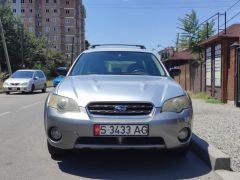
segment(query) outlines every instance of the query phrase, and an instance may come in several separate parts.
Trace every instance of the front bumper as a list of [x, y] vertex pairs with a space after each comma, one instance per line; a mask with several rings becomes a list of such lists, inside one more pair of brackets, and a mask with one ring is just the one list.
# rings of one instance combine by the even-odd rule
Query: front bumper
[[[49, 143], [53, 146], [63, 149], [86, 148], [95, 148], [99, 149], [104, 148], [113, 148], [117, 149], [134, 148], [140, 149], [149, 148], [166, 148], [164, 149], [180, 148], [189, 144], [192, 135], [184, 142], [180, 142], [178, 138], [179, 132], [181, 129], [187, 127], [191, 132], [192, 126], [192, 116], [193, 118], [192, 108], [186, 109], [180, 113], [166, 112], [160, 112], [160, 108], [155, 108], [153, 112], [148, 116], [130, 116], [126, 117], [114, 116], [89, 116], [85, 108], [81, 108], [81, 112], [77, 113], [61, 113], [53, 108], [45, 107], [44, 120], [45, 124], [45, 128]], [[149, 136], [146, 138], [162, 138], [164, 143], [160, 144], [146, 144], [122, 145], [121, 142], [125, 137], [115, 137], [119, 140], [117, 144], [89, 144], [79, 143], [79, 139], [84, 138], [94, 138], [93, 128], [94, 124], [149, 124]], [[56, 127], [60, 129], [62, 136], [61, 140], [57, 141], [57, 142], [50, 139], [49, 135], [49, 131], [51, 127]]]
[[30, 92], [31, 90], [31, 86], [27, 85], [19, 85], [15, 86], [7, 85], [8, 86], [3, 86], [3, 90], [6, 92]]

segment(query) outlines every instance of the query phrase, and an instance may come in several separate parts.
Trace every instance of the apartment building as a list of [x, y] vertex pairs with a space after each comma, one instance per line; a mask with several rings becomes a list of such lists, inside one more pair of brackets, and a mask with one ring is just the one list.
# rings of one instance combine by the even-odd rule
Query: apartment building
[[11, 3], [12, 10], [14, 15], [21, 17], [25, 28], [30, 32], [34, 33], [38, 37], [45, 37], [48, 43], [47, 42], [48, 47], [60, 50], [65, 53], [68, 59], [71, 60], [77, 57], [85, 48], [85, 24], [86, 12], [81, 0], [12, 0]]

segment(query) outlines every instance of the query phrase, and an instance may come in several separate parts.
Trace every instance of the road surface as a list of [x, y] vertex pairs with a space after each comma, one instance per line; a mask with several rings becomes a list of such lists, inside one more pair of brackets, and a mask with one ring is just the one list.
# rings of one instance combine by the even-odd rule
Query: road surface
[[130, 150], [121, 151], [107, 150], [88, 150], [72, 152], [69, 156], [58, 160], [52, 160], [47, 150], [43, 121], [43, 109], [45, 100], [48, 94], [38, 93], [30, 94], [14, 94], [10, 95], [0, 94], [0, 180], [19, 179], [29, 180], [36, 179], [42, 180], [51, 179], [102, 179], [162, 179], [219, 179], [212, 170], [207, 166], [191, 150], [185, 158], [180, 158], [172, 157], [168, 154], [154, 150], [146, 150], [142, 151]]

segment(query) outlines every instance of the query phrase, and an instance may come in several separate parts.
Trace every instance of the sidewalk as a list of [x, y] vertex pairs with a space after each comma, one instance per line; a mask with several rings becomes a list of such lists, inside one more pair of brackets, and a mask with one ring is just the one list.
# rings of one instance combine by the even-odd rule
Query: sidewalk
[[232, 162], [231, 166], [234, 171], [240, 171], [240, 109], [228, 104], [210, 104], [205, 102], [202, 100], [191, 99], [193, 100], [194, 116], [193, 129], [194, 133], [219, 149], [223, 152], [227, 154], [231, 157]]

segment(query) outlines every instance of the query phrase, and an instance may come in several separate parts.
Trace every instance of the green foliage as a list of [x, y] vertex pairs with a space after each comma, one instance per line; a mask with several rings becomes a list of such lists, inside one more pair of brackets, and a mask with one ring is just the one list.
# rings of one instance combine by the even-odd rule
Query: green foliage
[[214, 23], [213, 21], [209, 22], [207, 26], [207, 24], [205, 24], [201, 26], [199, 25], [199, 21], [196, 13], [193, 9], [190, 14], [185, 14], [184, 18], [179, 18], [180, 25], [179, 30], [180, 28], [183, 32], [180, 37], [179, 42], [180, 40], [180, 47], [182, 48], [191, 50], [193, 53], [197, 52], [201, 52], [201, 49], [199, 45], [199, 42], [206, 39], [214, 33], [213, 29]]
[[[2, 6], [4, 7], [0, 7], [0, 15], [5, 33], [6, 42], [9, 56], [13, 72], [14, 71], [23, 68], [23, 64], [25, 68], [34, 69], [40, 69], [44, 71], [48, 77], [54, 76], [54, 71], [56, 67], [61, 66], [65, 66], [66, 62], [66, 57], [61, 52], [51, 49], [46, 49], [46, 43], [45, 39], [40, 39], [35, 37], [35, 35], [25, 30], [19, 18], [15, 18], [12, 13], [11, 8], [7, 6]], [[6, 69], [6, 62], [2, 43], [0, 40], [0, 63], [3, 65], [1, 66]], [[22, 58], [21, 39], [23, 43], [23, 63], [22, 62]]]
[[207, 94], [203, 92], [197, 93], [188, 92], [188, 93], [191, 97], [192, 98], [197, 99], [201, 99], [208, 103], [213, 104], [223, 104], [220, 99], [218, 99], [214, 97], [212, 97]]

